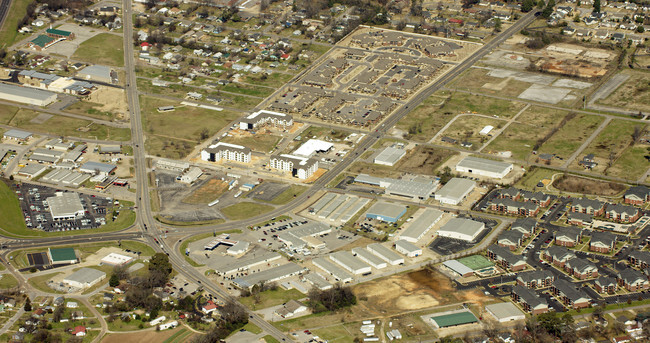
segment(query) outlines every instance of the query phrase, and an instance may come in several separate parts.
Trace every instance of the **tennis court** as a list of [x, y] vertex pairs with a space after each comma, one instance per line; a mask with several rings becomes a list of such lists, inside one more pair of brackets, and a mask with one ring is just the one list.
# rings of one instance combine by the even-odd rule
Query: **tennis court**
[[457, 261], [466, 266], [474, 271], [479, 270], [493, 266], [494, 264], [485, 257], [481, 255], [473, 255], [458, 259]]

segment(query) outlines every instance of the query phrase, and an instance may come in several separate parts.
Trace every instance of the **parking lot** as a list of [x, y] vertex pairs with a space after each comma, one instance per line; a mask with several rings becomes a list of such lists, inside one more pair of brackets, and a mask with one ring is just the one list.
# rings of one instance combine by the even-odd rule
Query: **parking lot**
[[75, 230], [96, 228], [102, 225], [106, 224], [106, 216], [112, 209], [113, 204], [111, 199], [98, 197], [97, 196], [78, 193], [85, 211], [83, 216], [74, 220], [53, 220], [46, 199], [54, 196], [58, 190], [53, 188], [25, 183], [16, 186], [16, 195], [18, 196], [27, 227], [34, 229], [39, 229], [50, 232]]

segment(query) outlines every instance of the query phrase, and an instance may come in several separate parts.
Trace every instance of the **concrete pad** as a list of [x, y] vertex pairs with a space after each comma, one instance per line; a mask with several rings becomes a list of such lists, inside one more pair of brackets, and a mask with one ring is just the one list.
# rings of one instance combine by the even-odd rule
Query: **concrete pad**
[[515, 80], [525, 82], [544, 85], [549, 85], [556, 80], [556, 77], [526, 72], [517, 71], [501, 69], [492, 69], [488, 72], [488, 76], [500, 78], [507, 78], [509, 77]]
[[42, 113], [29, 121], [32, 123], [38, 124], [42, 124], [44, 123], [52, 117], [54, 115], [51, 115], [46, 113]]
[[533, 84], [527, 89], [518, 96], [518, 98], [522, 99], [535, 101], [553, 104], [556, 104], [563, 100], [570, 93], [570, 89], [554, 87], [546, 86], [538, 84]]
[[258, 335], [252, 333], [248, 331], [244, 331], [244, 332], [239, 331], [234, 334], [225, 340], [230, 343], [246, 343], [255, 342]]
[[559, 79], [553, 83], [552, 86], [555, 87], [575, 88], [576, 89], [586, 89], [592, 86], [594, 84], [587, 82], [579, 81], [568, 79]]

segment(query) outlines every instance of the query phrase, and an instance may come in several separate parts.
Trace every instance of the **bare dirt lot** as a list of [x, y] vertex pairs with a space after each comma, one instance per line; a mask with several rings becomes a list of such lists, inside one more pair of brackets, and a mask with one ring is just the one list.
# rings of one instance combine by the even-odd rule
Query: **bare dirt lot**
[[574, 176], [562, 176], [553, 181], [553, 186], [559, 190], [568, 192], [590, 194], [606, 196], [612, 196], [617, 195], [624, 191], [626, 187], [622, 184], [611, 182], [600, 181]]
[[214, 178], [204, 183], [201, 187], [197, 189], [188, 196], [181, 201], [189, 204], [206, 204], [218, 198], [228, 190], [228, 184], [220, 179]]
[[358, 299], [369, 299], [360, 302], [370, 310], [382, 313], [392, 313], [396, 314], [405, 311], [422, 309], [445, 304], [468, 301], [479, 302], [489, 299], [477, 290], [465, 291], [456, 291], [448, 278], [438, 272], [425, 269], [405, 274], [393, 276], [356, 286], [353, 290]]
[[115, 113], [117, 119], [122, 120], [128, 119], [126, 98], [123, 90], [118, 88], [110, 87], [102, 87], [96, 91], [90, 93], [87, 100], [102, 106], [97, 108], [99, 111]]

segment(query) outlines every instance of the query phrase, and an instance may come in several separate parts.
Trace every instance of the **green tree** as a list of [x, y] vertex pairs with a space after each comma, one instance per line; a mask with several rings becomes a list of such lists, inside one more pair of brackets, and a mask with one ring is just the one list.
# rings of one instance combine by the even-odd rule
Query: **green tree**
[[555, 1], [553, 0], [549, 0], [542, 12], [541, 16], [544, 18], [548, 19], [550, 17], [554, 10], [555, 5]]
[[600, 0], [594, 0], [593, 6], [594, 12], [599, 13], [600, 13], [601, 9], [601, 4]]
[[28, 312], [32, 311], [32, 307], [30, 298], [28, 296], [25, 301], [24, 308], [24, 310]]
[[534, 0], [525, 0], [522, 2], [521, 11], [525, 13], [526, 13], [532, 10], [535, 5], [535, 4]]
[[500, 19], [498, 18], [496, 18], [494, 22], [494, 31], [497, 32], [501, 32], [502, 27], [502, 23]]
[[119, 277], [115, 274], [112, 274], [109, 280], [109, 286], [111, 287], [115, 287], [119, 285], [120, 283]]

